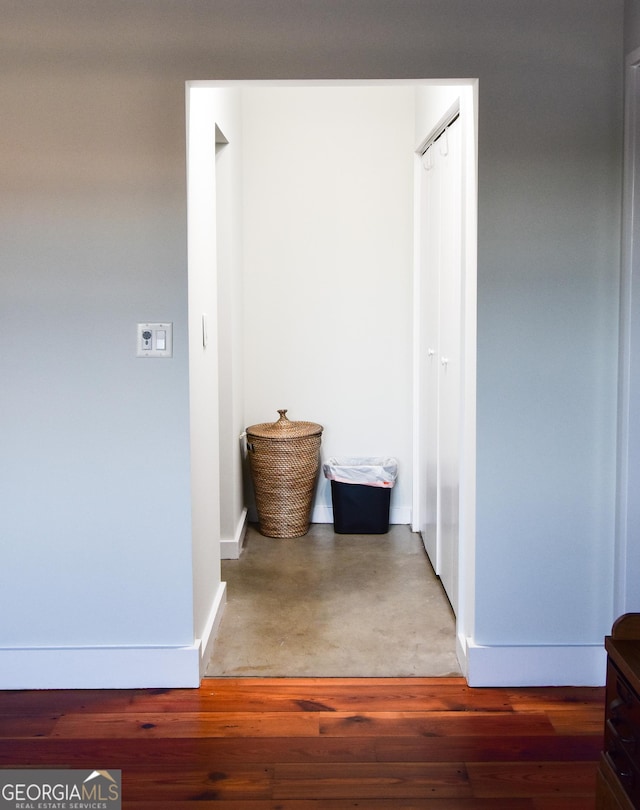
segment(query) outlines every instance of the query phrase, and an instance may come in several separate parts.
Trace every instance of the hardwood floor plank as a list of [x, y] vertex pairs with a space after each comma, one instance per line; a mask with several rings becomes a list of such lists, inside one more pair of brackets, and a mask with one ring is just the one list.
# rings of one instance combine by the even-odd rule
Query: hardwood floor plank
[[21, 717], [36, 716], [52, 712], [59, 714], [68, 713], [125, 711], [136, 693], [141, 690], [124, 690], [12, 690], [0, 691], [0, 715]]
[[[271, 711], [276, 710], [276, 703], [285, 711], [304, 709], [332, 711], [353, 711], [366, 706], [372, 711], [406, 711], [410, 710], [431, 711], [506, 711], [511, 706], [503, 691], [494, 689], [471, 689], [462, 678], [431, 679], [427, 678], [393, 679], [329, 679], [263, 679], [249, 678], [239, 679], [221, 678], [203, 680], [208, 710], [261, 711], [268, 705]], [[133, 709], [141, 698], [136, 697]]]
[[167, 737], [175, 738], [199, 736], [211, 737], [280, 736], [296, 737], [317, 735], [319, 731], [318, 714], [306, 712], [292, 713], [275, 712], [249, 713], [241, 712], [231, 713], [185, 713], [181, 712], [163, 713], [148, 712], [133, 716], [128, 713], [85, 715], [65, 715], [56, 722], [51, 737], [77, 737], [91, 722], [93, 737], [133, 737], [144, 738]]
[[578, 713], [575, 708], [568, 708], [564, 706], [547, 710], [546, 713], [555, 730], [560, 734], [569, 733], [590, 735], [601, 734], [604, 729], [605, 721], [603, 705], [582, 707]]
[[315, 677], [311, 676], [279, 677], [232, 677], [222, 676], [202, 679], [201, 688], [205, 688], [209, 682], [214, 682], [228, 687], [232, 690], [239, 688], [257, 688], [264, 687], [276, 690], [283, 688], [289, 688], [309, 690], [318, 688], [323, 689], [340, 688], [346, 693], [357, 691], [354, 687], [357, 685], [365, 688], [401, 691], [411, 682], [411, 686], [425, 686], [437, 690], [450, 687], [471, 689], [462, 676], [424, 677], [407, 678], [403, 677]]
[[58, 715], [53, 714], [49, 717], [41, 716], [26, 716], [23, 718], [16, 716], [0, 716], [0, 739], [5, 738], [14, 739], [22, 737], [40, 737], [49, 735], [55, 726], [59, 718]]
[[154, 800], [164, 806], [174, 801], [217, 801], [231, 799], [245, 801], [257, 799], [271, 800], [273, 793], [273, 766], [257, 765], [253, 767], [236, 767], [232, 769], [220, 769], [213, 767], [203, 770], [191, 770], [167, 768], [160, 774], [155, 770], [151, 771], [131, 769], [122, 774], [122, 792], [123, 804], [140, 800]]
[[472, 793], [464, 763], [379, 763], [375, 764], [355, 763], [332, 763], [328, 764], [306, 763], [302, 764], [277, 764], [275, 768], [273, 792], [274, 798], [289, 799], [390, 798], [417, 798], [472, 797]]
[[92, 767], [93, 762], [108, 762], [105, 768], [153, 767], [163, 762], [169, 762], [181, 767], [204, 767], [212, 765], [248, 764], [270, 762], [337, 762], [348, 761], [377, 762], [376, 741], [371, 737], [365, 738], [279, 737], [149, 738], [142, 740], [134, 738], [111, 738], [92, 739], [78, 738], [48, 738], [0, 740], [0, 767], [44, 766], [65, 767]]
[[578, 711], [585, 705], [590, 704], [603, 705], [604, 699], [605, 687], [523, 687], [515, 689], [509, 688], [504, 690], [506, 698], [516, 711], [536, 711], [552, 709], [560, 705], [575, 707]]
[[364, 712], [357, 714], [336, 713], [322, 714], [319, 718], [319, 727], [321, 735], [334, 736], [416, 736], [420, 735], [442, 737], [450, 736], [521, 735], [531, 736], [537, 734], [548, 735], [554, 731], [547, 715], [543, 713], [504, 714], [473, 712]]
[[588, 797], [595, 795], [595, 782], [597, 763], [571, 762], [540, 762], [536, 763], [502, 762], [500, 763], [467, 763], [468, 773], [474, 796], [489, 798], [526, 796], [533, 797], [552, 797], [561, 791], [565, 796]]
[[535, 798], [532, 800], [533, 810], [595, 810], [596, 802], [595, 797], [583, 797], [553, 797]]
[[595, 736], [577, 735], [554, 735], [473, 736], [421, 737], [414, 738], [384, 737], [376, 738], [375, 745], [377, 759], [381, 761], [444, 761], [499, 762], [508, 761], [531, 762], [549, 760], [557, 762], [578, 761], [597, 762], [602, 746], [601, 738]]
[[485, 762], [504, 761], [536, 762], [546, 758], [552, 761], [597, 761], [601, 747], [600, 740], [584, 737], [463, 737], [372, 738], [257, 738], [158, 738], [146, 740], [142, 746], [138, 739], [46, 739], [0, 741], [0, 767], [91, 767], [92, 762], [108, 762], [104, 767], [123, 768], [153, 765], [163, 761], [169, 761], [181, 766], [204, 767], [211, 764], [282, 762], [333, 762], [348, 761], [369, 762], [382, 761], [439, 762], [462, 761]]
[[[393, 799], [367, 799], [365, 804], [361, 799], [315, 799], [242, 800], [200, 801], [197, 806], [197, 810], [547, 810], [545, 807], [535, 808], [531, 799], [490, 799], [458, 798], [449, 799], [431, 798], [407, 799], [391, 798]], [[159, 810], [157, 802], [126, 802], [127, 810]], [[170, 802], [169, 810], [193, 810], [193, 804], [189, 801]], [[549, 810], [591, 810], [587, 807], [581, 808], [570, 806], [564, 807], [553, 805]]]

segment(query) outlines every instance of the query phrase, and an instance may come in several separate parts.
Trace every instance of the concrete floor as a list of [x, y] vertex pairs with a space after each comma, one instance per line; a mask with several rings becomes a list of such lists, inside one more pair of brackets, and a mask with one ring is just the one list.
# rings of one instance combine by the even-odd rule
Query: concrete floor
[[227, 602], [207, 676], [372, 677], [461, 675], [455, 652], [455, 619], [447, 599], [431, 567], [419, 536], [403, 525], [392, 526], [387, 535], [335, 535], [332, 524], [313, 524], [307, 535], [292, 540], [262, 537], [254, 526], [249, 527], [240, 559], [222, 561], [222, 578], [227, 584]]

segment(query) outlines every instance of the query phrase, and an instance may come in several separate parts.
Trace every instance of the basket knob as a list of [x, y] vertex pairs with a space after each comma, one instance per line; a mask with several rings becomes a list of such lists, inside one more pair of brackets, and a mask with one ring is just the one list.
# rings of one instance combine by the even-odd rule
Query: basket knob
[[289, 421], [286, 415], [288, 409], [278, 409], [278, 413], [280, 414], [280, 417], [278, 421]]

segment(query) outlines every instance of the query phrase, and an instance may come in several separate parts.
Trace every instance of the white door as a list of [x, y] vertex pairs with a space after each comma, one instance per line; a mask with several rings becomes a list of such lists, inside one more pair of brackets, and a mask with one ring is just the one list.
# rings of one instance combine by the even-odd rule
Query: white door
[[421, 201], [421, 280], [420, 309], [423, 328], [420, 347], [421, 363], [420, 382], [421, 386], [420, 399], [423, 408], [422, 419], [423, 427], [420, 456], [422, 490], [420, 494], [420, 523], [419, 527], [426, 550], [436, 574], [440, 573], [439, 545], [440, 541], [438, 471], [439, 375], [439, 350], [440, 310], [439, 298], [440, 272], [440, 242], [439, 237], [441, 208], [439, 201], [442, 170], [440, 162], [436, 160], [437, 147], [433, 143], [422, 156]]
[[439, 575], [453, 609], [457, 611], [461, 409], [461, 345], [462, 215], [462, 159], [460, 121], [456, 118], [429, 147], [423, 158], [421, 200], [423, 208], [422, 231], [422, 254], [421, 315], [424, 325], [421, 341], [421, 388], [423, 413], [421, 449], [423, 480], [420, 526], [424, 544], [435, 571]]
[[440, 257], [440, 297], [439, 440], [438, 465], [439, 476], [440, 534], [440, 549], [439, 574], [454, 611], [457, 611], [459, 522], [461, 406], [461, 247], [462, 233], [461, 210], [461, 158], [460, 125], [459, 118], [448, 128], [435, 145], [444, 168], [441, 201], [443, 214], [440, 225], [441, 244]]

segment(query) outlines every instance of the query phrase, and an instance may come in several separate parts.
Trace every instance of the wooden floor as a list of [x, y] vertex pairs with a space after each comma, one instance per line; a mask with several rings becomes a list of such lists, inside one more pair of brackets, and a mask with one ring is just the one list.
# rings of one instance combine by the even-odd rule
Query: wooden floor
[[604, 690], [599, 688], [513, 689], [470, 689], [462, 679], [205, 679], [199, 689], [0, 692], [0, 768], [29, 767], [121, 769], [124, 807], [134, 810], [183, 810], [194, 800], [202, 810], [419, 810], [593, 810], [596, 767], [602, 740]]

